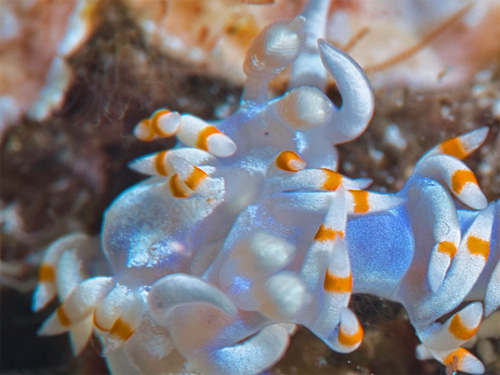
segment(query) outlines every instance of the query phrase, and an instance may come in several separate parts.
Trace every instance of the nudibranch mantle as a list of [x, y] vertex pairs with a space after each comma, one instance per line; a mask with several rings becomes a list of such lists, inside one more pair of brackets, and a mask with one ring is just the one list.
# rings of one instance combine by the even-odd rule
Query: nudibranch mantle
[[[421, 358], [432, 357], [461, 371], [480, 374], [485, 370], [481, 362], [461, 346], [473, 336], [482, 319], [500, 306], [500, 202], [487, 202], [471, 170], [460, 161], [480, 146], [488, 134], [485, 127], [439, 144], [422, 157], [402, 190], [390, 195], [367, 190], [370, 179], [351, 179], [337, 172], [338, 155], [334, 144], [350, 141], [363, 133], [371, 118], [374, 104], [369, 81], [353, 59], [324, 40], [328, 1], [310, 1], [301, 16], [271, 24], [258, 35], [249, 48], [244, 65], [247, 81], [239, 110], [218, 123], [208, 123], [196, 117], [162, 109], [137, 125], [134, 136], [145, 141], [161, 137], [177, 136], [178, 146], [132, 161], [131, 169], [153, 176], [123, 192], [106, 211], [99, 246], [96, 240], [80, 233], [70, 234], [53, 243], [45, 253], [32, 306], [38, 311], [58, 295], [62, 303], [40, 329], [42, 336], [69, 332], [74, 353], [78, 355], [94, 332], [100, 338], [109, 368], [114, 373], [178, 373], [188, 371], [219, 374], [258, 374], [281, 359], [297, 324], [304, 325], [336, 352], [351, 352], [360, 346], [364, 332], [349, 304], [352, 293], [368, 293], [402, 303], [422, 343], [417, 352]], [[268, 82], [289, 66], [292, 72], [285, 94], [268, 99]], [[334, 78], [344, 102], [338, 109], [324, 93], [327, 72]], [[99, 249], [111, 268], [108, 276], [97, 274], [91, 262], [81, 263]]]

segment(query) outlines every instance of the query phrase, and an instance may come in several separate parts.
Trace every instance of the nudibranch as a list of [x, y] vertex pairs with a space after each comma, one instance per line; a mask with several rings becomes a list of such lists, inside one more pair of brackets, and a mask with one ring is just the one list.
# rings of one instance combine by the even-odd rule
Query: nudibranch
[[[351, 352], [360, 346], [364, 332], [349, 304], [352, 293], [367, 293], [402, 303], [422, 343], [417, 352], [421, 358], [431, 357], [465, 372], [480, 374], [485, 370], [481, 362], [461, 346], [473, 336], [482, 319], [500, 306], [500, 201], [488, 203], [470, 169], [461, 160], [478, 148], [486, 137], [487, 127], [441, 143], [422, 157], [401, 192], [385, 194], [367, 190], [370, 179], [352, 179], [337, 172], [338, 157], [335, 145], [354, 139], [363, 132], [371, 119], [374, 103], [369, 81], [355, 61], [324, 39], [328, 1], [310, 1], [300, 16], [271, 24], [254, 39], [243, 64], [247, 80], [239, 109], [222, 121], [213, 124], [191, 115], [161, 109], [138, 124], [133, 133], [142, 140], [176, 136], [177, 147], [140, 158], [129, 164], [133, 170], [152, 176], [122, 193], [106, 211], [100, 239], [73, 232], [53, 243], [44, 254], [32, 307], [37, 312], [58, 295], [61, 304], [40, 329], [41, 336], [69, 332], [74, 353], [79, 354], [93, 333], [101, 340], [108, 366], [113, 373], [179, 373], [189, 371], [219, 374], [258, 374], [281, 359], [297, 324], [305, 326], [336, 352]], [[268, 98], [268, 83], [288, 66], [291, 71], [287, 91], [277, 98]], [[324, 93], [328, 73], [333, 77], [343, 99], [338, 109]], [[103, 258], [110, 268], [102, 271]]]

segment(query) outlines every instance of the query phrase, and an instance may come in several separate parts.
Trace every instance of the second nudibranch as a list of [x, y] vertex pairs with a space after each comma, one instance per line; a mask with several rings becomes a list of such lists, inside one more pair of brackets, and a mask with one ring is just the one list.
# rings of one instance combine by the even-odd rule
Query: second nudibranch
[[[348, 56], [321, 38], [325, 31], [328, 1], [310, 1], [302, 16], [272, 24], [260, 33], [250, 47], [243, 67], [248, 78], [239, 110], [218, 123], [208, 123], [192, 115], [160, 110], [136, 126], [135, 135], [144, 141], [175, 135], [180, 142], [176, 147], [137, 159], [130, 166], [135, 170], [153, 176], [121, 193], [106, 212], [100, 240], [102, 252], [110, 267], [110, 276], [99, 276], [100, 254], [96, 241], [81, 234], [68, 235], [56, 242], [46, 251], [32, 308], [39, 311], [57, 295], [63, 303], [41, 328], [41, 335], [69, 332], [75, 354], [85, 346], [94, 331], [101, 340], [106, 360], [113, 373], [187, 372], [253, 374], [266, 370], [282, 357], [297, 323], [306, 326], [336, 352], [350, 352], [360, 345], [364, 332], [349, 304], [352, 293], [368, 293], [403, 303], [422, 343], [420, 357], [432, 356], [446, 365], [456, 364], [458, 369], [475, 374], [484, 371], [481, 362], [460, 346], [473, 335], [483, 316], [491, 314], [500, 304], [499, 202], [487, 204], [472, 172], [460, 161], [482, 144], [488, 130], [483, 128], [438, 145], [422, 157], [404, 188], [394, 195], [365, 191], [371, 180], [347, 178], [336, 171], [338, 159], [335, 144], [352, 140], [364, 131], [373, 113], [373, 94], [363, 70]], [[267, 98], [269, 81], [290, 65], [290, 86], [281, 97]], [[335, 80], [344, 102], [339, 110], [324, 93], [327, 71]], [[462, 308], [462, 301], [475, 300]]]

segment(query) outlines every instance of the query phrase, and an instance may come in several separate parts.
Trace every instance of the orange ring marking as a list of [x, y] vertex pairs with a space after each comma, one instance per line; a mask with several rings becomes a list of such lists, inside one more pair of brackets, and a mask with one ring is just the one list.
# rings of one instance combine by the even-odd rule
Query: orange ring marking
[[207, 143], [207, 139], [210, 135], [220, 133], [218, 129], [213, 126], [206, 126], [206, 127], [202, 129], [199, 133], [197, 138], [195, 142], [195, 147], [196, 147], [203, 150], [208, 151]]
[[474, 255], [478, 255], [483, 257], [486, 261], [487, 260], [489, 253], [489, 242], [481, 239], [472, 235], [468, 237], [467, 242], [467, 248], [469, 252], [470, 253]]
[[450, 155], [457, 158], [461, 160], [468, 156], [467, 152], [463, 147], [458, 137], [457, 137], [446, 140], [439, 145], [439, 149], [445, 154]]
[[325, 227], [322, 223], [318, 229], [314, 237], [314, 240], [319, 241], [332, 241], [334, 240], [336, 236], [341, 236], [339, 237], [344, 238], [344, 234], [342, 231], [334, 230], [330, 228]]
[[448, 365], [453, 363], [454, 361], [454, 357], [456, 357], [459, 363], [460, 363], [464, 356], [468, 354], [467, 350], [462, 348], [458, 348], [450, 353], [445, 357], [444, 357], [442, 361], [444, 365]]
[[457, 248], [454, 243], [453, 243], [449, 241], [441, 241], [438, 245], [437, 251], [441, 253], [448, 254], [450, 258], [453, 258], [457, 251]]
[[164, 161], [166, 155], [168, 151], [161, 151], [156, 154], [154, 160], [154, 167], [158, 174], [164, 176], [168, 176], [168, 173], [165, 166]]
[[61, 305], [57, 308], [56, 313], [56, 314], [61, 325], [67, 327], [71, 325], [71, 322], [64, 310], [63, 305]]
[[201, 182], [204, 179], [208, 176], [204, 171], [199, 168], [195, 166], [193, 166], [193, 170], [192, 172], [184, 182], [189, 189], [194, 190]]
[[334, 191], [340, 186], [342, 179], [342, 175], [332, 170], [325, 168], [320, 168], [325, 174], [325, 179], [321, 187], [321, 189], [325, 190]]
[[341, 326], [338, 335], [338, 342], [343, 346], [349, 347], [357, 344], [362, 341], [363, 336], [363, 332], [362, 327], [361, 327], [358, 322], [358, 327], [356, 332], [352, 334], [348, 334], [343, 331]]
[[457, 194], [459, 194], [463, 187], [466, 183], [472, 183], [478, 186], [478, 182], [477, 182], [476, 178], [472, 172], [468, 170], [458, 170], [453, 173], [453, 174], [451, 178], [451, 187], [453, 191]]
[[166, 114], [170, 113], [170, 111], [162, 109], [163, 110], [159, 110], [155, 111], [151, 118], [150, 122], [152, 130], [155, 134], [161, 137], [167, 137], [171, 135], [169, 134], [164, 132], [159, 128], [158, 123], [158, 118], [163, 115]]
[[54, 282], [55, 280], [55, 271], [53, 266], [49, 264], [45, 263], [42, 263], [39, 270], [38, 281], [41, 282]]
[[364, 213], [368, 212], [369, 208], [368, 197], [368, 193], [367, 191], [359, 190], [349, 190], [349, 191], [353, 197], [354, 201], [354, 212], [357, 213]]
[[350, 293], [352, 290], [352, 274], [350, 274], [346, 277], [338, 277], [330, 273], [327, 268], [325, 275], [323, 289], [328, 292], [343, 293]]
[[126, 341], [135, 331], [131, 328], [129, 324], [120, 318], [118, 318], [114, 323], [110, 330], [110, 335], [113, 335], [119, 337], [122, 341]]
[[184, 191], [180, 185], [177, 174], [174, 174], [169, 180], [170, 191], [175, 198], [185, 198], [189, 196], [184, 192]]
[[473, 328], [471, 329], [466, 327], [461, 320], [459, 316], [459, 314], [455, 314], [452, 318], [450, 322], [450, 324], [448, 328], [449, 332], [458, 339], [461, 340], [469, 340], [476, 332], [478, 328], [478, 327]]
[[282, 170], [289, 172], [296, 172], [303, 169], [305, 165], [305, 163], [295, 152], [291, 151], [282, 151], [277, 157], [275, 162], [277, 167]]

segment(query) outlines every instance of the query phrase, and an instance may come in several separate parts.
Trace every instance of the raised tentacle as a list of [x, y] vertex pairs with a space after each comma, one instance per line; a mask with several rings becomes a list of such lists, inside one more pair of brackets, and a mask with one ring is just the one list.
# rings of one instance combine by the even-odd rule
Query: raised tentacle
[[262, 104], [267, 101], [267, 92], [269, 81], [291, 63], [296, 57], [303, 45], [305, 37], [303, 30], [305, 20], [302, 16], [298, 16], [292, 20], [286, 20], [277, 22], [265, 28], [252, 42], [247, 52], [243, 67], [244, 72], [247, 76], [247, 80], [242, 99], [243, 106], [249, 102]]
[[181, 116], [179, 129], [177, 133], [178, 139], [188, 147], [195, 147], [209, 152], [218, 157], [227, 157], [233, 154], [236, 150], [236, 146], [232, 140], [226, 135], [222, 133], [215, 127], [209, 124], [197, 117], [185, 114]]
[[308, 85], [313, 86], [324, 91], [326, 84], [326, 73], [321, 69], [316, 68], [321, 66], [320, 59], [317, 47], [317, 39], [325, 37], [328, 19], [328, 8], [330, 4], [330, 0], [315, 0], [307, 3], [302, 13], [307, 21], [304, 27], [304, 31], [306, 35], [305, 42], [299, 54], [293, 63], [290, 78], [288, 84], [288, 89], [292, 89], [304, 85]]
[[318, 42], [321, 58], [324, 65], [335, 81], [342, 97], [342, 105], [338, 111], [334, 112], [324, 128], [324, 134], [336, 144], [349, 141], [360, 135], [366, 128], [373, 114], [374, 108], [374, 102], [373, 93], [369, 82], [361, 67], [345, 53], [334, 47], [325, 40], [321, 39]]

